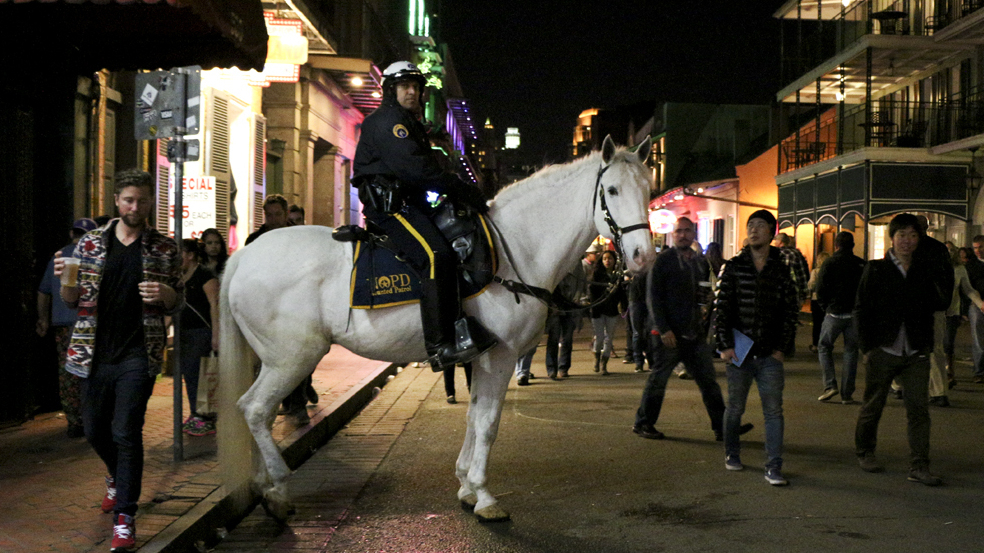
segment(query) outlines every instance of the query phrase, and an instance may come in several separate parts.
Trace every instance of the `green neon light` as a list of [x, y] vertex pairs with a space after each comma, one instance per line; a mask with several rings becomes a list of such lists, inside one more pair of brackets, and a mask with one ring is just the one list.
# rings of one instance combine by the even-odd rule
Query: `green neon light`
[[424, 20], [424, 36], [430, 36], [429, 30], [430, 18], [429, 16], [426, 16]]
[[416, 8], [417, 0], [409, 0], [409, 21], [408, 30], [410, 35], [415, 35]]

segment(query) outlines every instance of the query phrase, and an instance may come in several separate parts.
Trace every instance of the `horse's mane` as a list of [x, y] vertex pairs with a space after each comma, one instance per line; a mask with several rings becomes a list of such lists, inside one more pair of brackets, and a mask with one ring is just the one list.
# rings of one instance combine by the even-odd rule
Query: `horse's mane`
[[[505, 187], [496, 194], [492, 201], [496, 205], [502, 206], [532, 188], [561, 186], [568, 184], [571, 177], [575, 177], [588, 170], [595, 171], [598, 163], [589, 163], [593, 161], [597, 162], [601, 155], [601, 151], [595, 151], [585, 157], [566, 163], [547, 166], [528, 177], [515, 182]], [[566, 178], [557, 178], [562, 172]]]

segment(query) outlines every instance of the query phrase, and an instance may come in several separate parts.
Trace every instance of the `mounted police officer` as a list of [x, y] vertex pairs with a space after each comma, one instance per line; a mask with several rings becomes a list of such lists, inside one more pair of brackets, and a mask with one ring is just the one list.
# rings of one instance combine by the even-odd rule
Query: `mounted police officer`
[[471, 360], [497, 343], [483, 331], [474, 334], [483, 337], [470, 344], [455, 343], [455, 324], [460, 312], [456, 254], [430, 218], [436, 199], [443, 195], [458, 203], [463, 203], [482, 213], [487, 212], [487, 205], [477, 189], [466, 184], [455, 175], [443, 172], [420, 120], [423, 111], [422, 98], [426, 81], [418, 68], [410, 62], [402, 61], [391, 64], [383, 73], [383, 97], [381, 105], [364, 120], [354, 162], [354, 182], [358, 187], [367, 226], [373, 225], [387, 235], [390, 245], [419, 275], [421, 286], [420, 308], [426, 349], [434, 371]]

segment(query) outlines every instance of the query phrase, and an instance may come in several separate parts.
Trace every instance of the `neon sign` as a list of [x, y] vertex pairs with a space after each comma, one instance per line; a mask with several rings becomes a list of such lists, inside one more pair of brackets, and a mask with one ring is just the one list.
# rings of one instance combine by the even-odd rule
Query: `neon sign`
[[651, 211], [649, 215], [649, 221], [652, 234], [667, 234], [672, 232], [675, 226], [676, 216], [672, 211], [664, 209], [658, 209], [660, 210]]

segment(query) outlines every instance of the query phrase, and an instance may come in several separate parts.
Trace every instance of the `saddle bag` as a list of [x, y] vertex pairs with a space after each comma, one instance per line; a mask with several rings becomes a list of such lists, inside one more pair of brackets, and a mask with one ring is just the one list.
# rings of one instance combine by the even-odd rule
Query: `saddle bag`
[[477, 227], [471, 211], [467, 208], [456, 206], [454, 201], [445, 200], [435, 208], [430, 216], [431, 220], [448, 241], [458, 256], [459, 261], [465, 261], [472, 253], [474, 249], [474, 240], [477, 235]]

